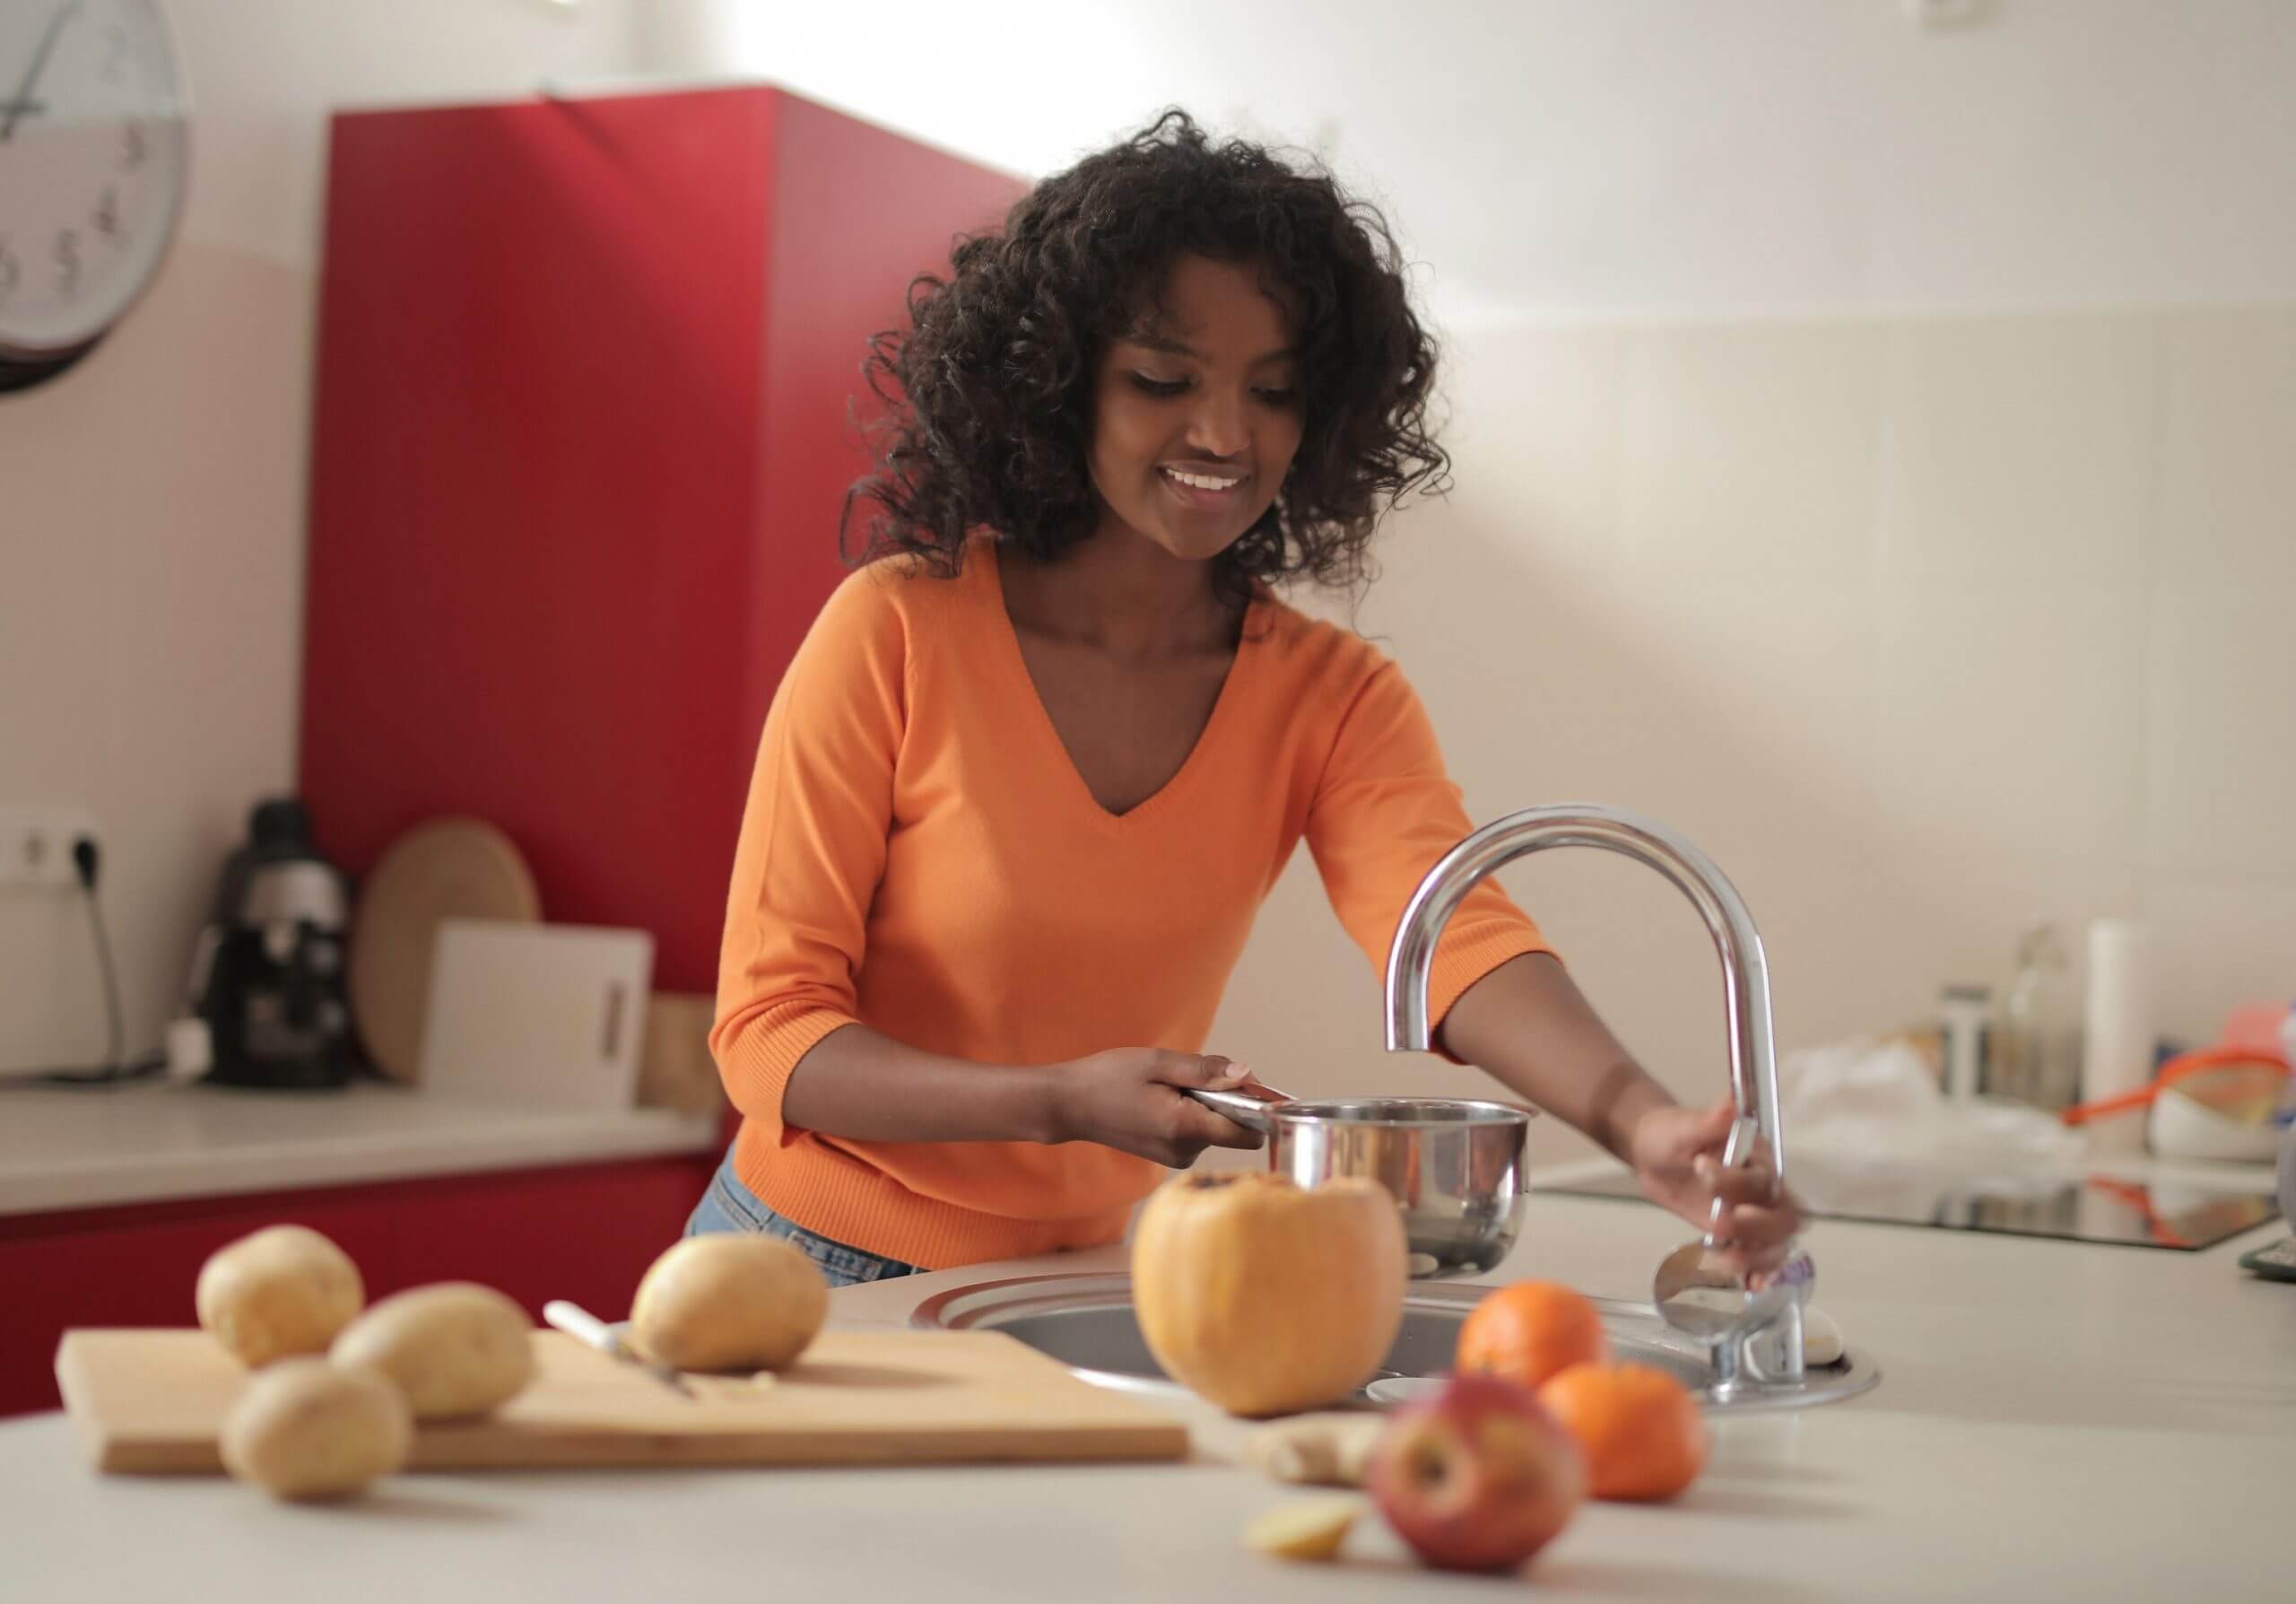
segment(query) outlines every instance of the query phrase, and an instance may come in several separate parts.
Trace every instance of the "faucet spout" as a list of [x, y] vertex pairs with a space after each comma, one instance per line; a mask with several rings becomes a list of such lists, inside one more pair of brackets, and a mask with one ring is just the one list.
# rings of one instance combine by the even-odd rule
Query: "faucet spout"
[[1394, 937], [1386, 976], [1387, 1046], [1390, 1051], [1427, 1050], [1431, 1044], [1428, 1007], [1429, 976], [1439, 939], [1458, 905], [1477, 884], [1501, 866], [1533, 852], [1561, 846], [1594, 847], [1622, 853], [1659, 872], [1689, 897], [1712, 935], [1723, 969], [1731, 1086], [1739, 1115], [1754, 1122], [1782, 1181], [1787, 1163], [1779, 1121], [1769, 976], [1761, 941], [1742, 897], [1709, 858], [1671, 829], [1630, 812], [1601, 804], [1567, 803], [1526, 809], [1495, 821], [1465, 838], [1432, 867], [1411, 898]]

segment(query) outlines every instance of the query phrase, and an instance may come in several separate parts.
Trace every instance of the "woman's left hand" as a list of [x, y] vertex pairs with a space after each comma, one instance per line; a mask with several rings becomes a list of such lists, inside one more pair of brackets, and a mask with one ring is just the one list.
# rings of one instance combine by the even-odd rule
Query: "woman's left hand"
[[1744, 1165], [1724, 1171], [1721, 1155], [1738, 1110], [1728, 1097], [1705, 1111], [1669, 1105], [1648, 1111], [1634, 1125], [1626, 1153], [1648, 1196], [1703, 1231], [1708, 1228], [1715, 1199], [1719, 1196], [1726, 1205], [1713, 1228], [1718, 1252], [1733, 1269], [1743, 1275], [1771, 1270], [1782, 1264], [1804, 1219], [1799, 1203], [1777, 1178], [1767, 1146], [1758, 1146]]

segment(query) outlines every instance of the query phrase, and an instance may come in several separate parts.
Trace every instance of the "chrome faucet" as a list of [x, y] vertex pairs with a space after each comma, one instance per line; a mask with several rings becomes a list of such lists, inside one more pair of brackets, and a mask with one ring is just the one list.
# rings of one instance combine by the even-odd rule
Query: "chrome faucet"
[[[1657, 871], [1689, 896], [1711, 933], [1723, 967], [1731, 1084], [1743, 1132], [1764, 1140], [1781, 1182], [1787, 1167], [1779, 1119], [1769, 978], [1762, 944], [1744, 902], [1730, 882], [1706, 855], [1667, 827], [1624, 810], [1599, 804], [1570, 803], [1530, 808], [1497, 820], [1465, 837], [1430, 870], [1407, 905], [1394, 938], [1386, 976], [1387, 1046], [1390, 1051], [1427, 1050], [1431, 1046], [1428, 1007], [1429, 977], [1437, 944], [1456, 909], [1476, 885], [1501, 866], [1535, 851], [1560, 846], [1596, 847], [1622, 853]], [[1770, 1315], [1714, 1354], [1718, 1388], [1745, 1385], [1740, 1362], [1752, 1356], [1756, 1375], [1770, 1383], [1798, 1383], [1804, 1377], [1799, 1299], [1785, 1299]], [[1741, 1161], [1751, 1141], [1733, 1140], [1730, 1157]]]

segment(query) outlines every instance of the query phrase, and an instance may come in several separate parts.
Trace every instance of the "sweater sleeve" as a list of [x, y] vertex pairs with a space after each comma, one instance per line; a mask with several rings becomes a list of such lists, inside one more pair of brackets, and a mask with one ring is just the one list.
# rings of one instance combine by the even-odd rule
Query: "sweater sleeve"
[[[1465, 809], [1462, 792], [1448, 775], [1431, 724], [1418, 697], [1396, 665], [1383, 658], [1358, 689], [1342, 720], [1308, 817], [1305, 835], [1335, 912], [1384, 983], [1392, 943], [1405, 909], [1430, 868], [1474, 828]], [[1528, 952], [1552, 951], [1538, 929], [1493, 880], [1485, 879], [1460, 903], [1439, 940], [1431, 972], [1427, 1009], [1431, 1036], [1439, 1040], [1442, 1020], [1460, 995], [1501, 963]]]
[[735, 852], [720, 961], [712, 1050], [730, 1102], [786, 1145], [799, 1134], [782, 1121], [782, 1095], [795, 1067], [822, 1037], [856, 1020], [856, 978], [865, 955], [867, 915], [886, 861], [895, 765], [907, 717], [907, 629], [879, 574], [865, 568], [846, 579], [820, 613], [776, 690], [766, 719]]

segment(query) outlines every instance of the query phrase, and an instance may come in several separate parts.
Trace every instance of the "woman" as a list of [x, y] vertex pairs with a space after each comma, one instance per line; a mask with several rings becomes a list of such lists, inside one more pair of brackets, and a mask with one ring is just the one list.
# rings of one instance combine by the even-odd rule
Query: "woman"
[[[824, 606], [770, 704], [734, 869], [712, 1047], [743, 1127], [688, 1230], [764, 1230], [796, 1241], [839, 1284], [1119, 1241], [1135, 1201], [1209, 1146], [1254, 1147], [1259, 1138], [1181, 1094], [1246, 1080], [1243, 1066], [1200, 1050], [1257, 910], [1304, 838], [1339, 917], [1379, 972], [1405, 902], [1431, 864], [1472, 828], [1419, 702], [1396, 666], [1362, 640], [1287, 606], [1270, 580], [1358, 581], [1378, 514], [1447, 466], [1424, 419], [1436, 351], [1409, 305], [1392, 238], [1374, 211], [1248, 143], [1213, 144], [1175, 111], [1142, 134], [1038, 185], [996, 234], [960, 243], [948, 278], [918, 281], [908, 331], [878, 341], [871, 383], [895, 404], [887, 450], [847, 510], [868, 510], [867, 557]], [[1702, 1225], [1718, 1185], [1742, 1264], [1774, 1259], [1798, 1220], [1765, 1172], [1718, 1172], [1732, 1108], [1680, 1109], [1601, 1024], [1530, 921], [1490, 882], [1458, 908], [1435, 955], [1429, 999], [1438, 1047], [1579, 1129], [1634, 1166], [1653, 1196]]]

